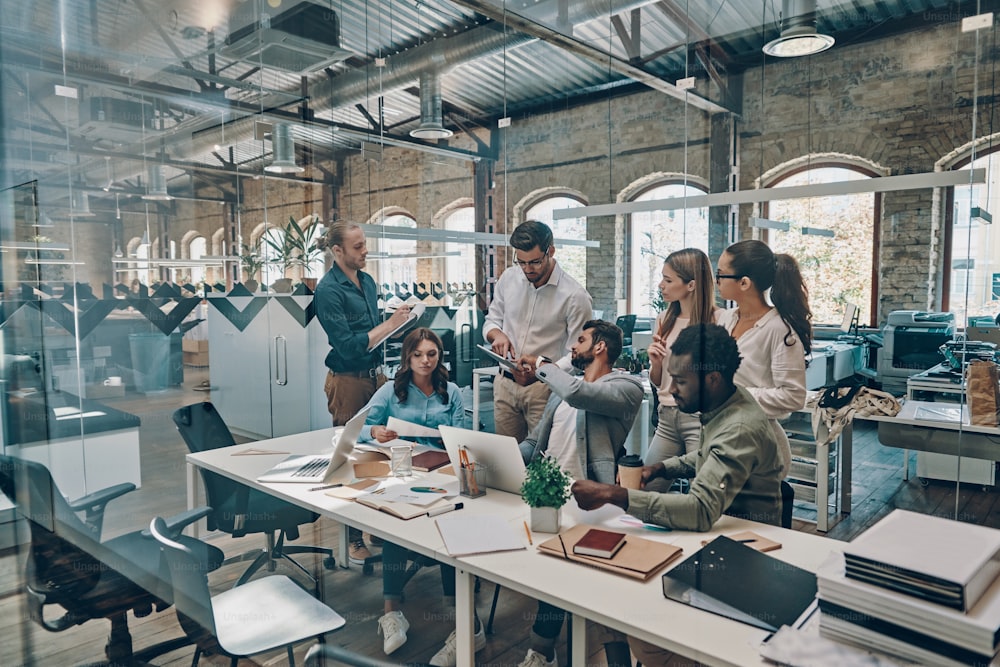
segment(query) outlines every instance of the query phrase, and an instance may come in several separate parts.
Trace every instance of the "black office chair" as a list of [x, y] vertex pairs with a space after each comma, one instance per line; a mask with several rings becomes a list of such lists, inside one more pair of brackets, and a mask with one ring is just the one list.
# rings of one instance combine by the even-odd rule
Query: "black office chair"
[[623, 335], [623, 347], [630, 347], [632, 343], [632, 335], [636, 324], [637, 314], [629, 314], [617, 317], [616, 324], [622, 331]]
[[792, 517], [794, 498], [794, 488], [787, 481], [782, 480], [780, 484], [782, 503], [781, 526], [789, 530], [792, 526]]
[[[132, 483], [119, 484], [70, 502], [60, 492], [46, 467], [39, 463], [0, 455], [0, 490], [15, 504], [17, 513], [27, 521], [30, 537], [25, 575], [26, 599], [31, 617], [47, 631], [60, 632], [93, 619], [105, 618], [111, 621], [111, 631], [105, 650], [108, 660], [116, 666], [141, 662], [188, 644], [188, 637], [179, 636], [134, 653], [127, 619], [130, 609], [137, 618], [168, 608], [173, 600], [169, 567], [161, 557], [159, 545], [147, 531], [136, 530], [103, 542], [101, 536], [105, 508], [108, 502], [136, 489]], [[205, 516], [206, 511], [192, 510], [168, 519], [166, 531], [177, 541], [191, 550], [195, 569], [206, 573], [219, 567], [224, 559], [220, 549], [180, 535], [185, 526]], [[46, 618], [45, 609], [52, 605], [60, 607], [63, 613], [56, 618]]]
[[[268, 571], [275, 571], [277, 560], [284, 559], [306, 575], [315, 586], [317, 581], [310, 572], [292, 558], [292, 554], [312, 553], [324, 555], [323, 566], [329, 570], [336, 566], [331, 549], [308, 545], [285, 545], [286, 540], [293, 541], [299, 538], [299, 525], [312, 523], [319, 518], [318, 514], [201, 468], [200, 470], [208, 504], [212, 509], [206, 520], [210, 530], [220, 530], [238, 538], [255, 533], [264, 533], [267, 548], [248, 552], [226, 560], [225, 564], [252, 559], [252, 563], [234, 585], [244, 584], [265, 564]], [[236, 444], [232, 434], [211, 402], [202, 402], [180, 408], [173, 413], [173, 420], [181, 436], [191, 452], [196, 453], [229, 446]]]

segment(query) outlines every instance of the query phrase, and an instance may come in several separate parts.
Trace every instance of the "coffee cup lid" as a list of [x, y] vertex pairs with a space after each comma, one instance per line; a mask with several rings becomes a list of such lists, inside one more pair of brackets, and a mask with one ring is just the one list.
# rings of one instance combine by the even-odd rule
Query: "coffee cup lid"
[[619, 465], [627, 467], [640, 467], [644, 464], [640, 456], [634, 454], [630, 454], [622, 457], [619, 461]]

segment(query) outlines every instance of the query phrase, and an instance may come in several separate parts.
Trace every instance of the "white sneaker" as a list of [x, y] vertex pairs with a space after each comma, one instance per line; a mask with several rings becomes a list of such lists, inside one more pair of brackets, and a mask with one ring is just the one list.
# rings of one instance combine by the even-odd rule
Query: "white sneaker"
[[533, 649], [529, 649], [524, 660], [520, 663], [518, 667], [558, 667], [557, 658], [555, 655], [551, 661], [546, 660], [544, 656]]
[[409, 628], [409, 623], [401, 611], [390, 611], [379, 618], [378, 625], [378, 633], [384, 636], [383, 649], [385, 654], [389, 655], [406, 643], [407, 639], [406, 633]]
[[[443, 647], [430, 659], [429, 664], [435, 667], [456, 667], [457, 661], [456, 631], [454, 629], [448, 637]], [[477, 652], [483, 649], [486, 644], [486, 640], [484, 626], [480, 625], [479, 631], [474, 634], [474, 651]]]

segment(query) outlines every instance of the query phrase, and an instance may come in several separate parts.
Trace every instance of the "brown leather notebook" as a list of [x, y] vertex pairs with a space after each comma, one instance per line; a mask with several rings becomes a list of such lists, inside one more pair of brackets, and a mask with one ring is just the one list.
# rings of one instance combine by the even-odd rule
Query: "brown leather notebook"
[[574, 561], [640, 580], [646, 581], [682, 554], [680, 547], [627, 534], [624, 544], [611, 559], [575, 554], [572, 549], [591, 528], [585, 524], [579, 524], [538, 545], [539, 551], [545, 554]]
[[436, 470], [450, 463], [449, 457], [446, 451], [436, 450], [428, 450], [412, 456], [412, 470], [426, 472]]
[[625, 543], [626, 535], [622, 533], [592, 528], [573, 546], [573, 554], [584, 555], [606, 558], [612, 558]]

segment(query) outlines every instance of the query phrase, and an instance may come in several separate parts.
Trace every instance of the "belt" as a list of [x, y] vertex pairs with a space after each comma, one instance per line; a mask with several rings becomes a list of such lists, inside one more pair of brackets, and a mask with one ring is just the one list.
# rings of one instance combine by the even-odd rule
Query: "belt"
[[[518, 383], [514, 376], [510, 371], [506, 370], [502, 370], [500, 374], [504, 377]], [[533, 377], [528, 383], [520, 386], [529, 386], [534, 383], [538, 381], [538, 377]]]
[[354, 371], [337, 371], [329, 370], [330, 374], [337, 376], [347, 376], [361, 378], [376, 378], [381, 368], [377, 367], [375, 368], [365, 369]]

